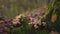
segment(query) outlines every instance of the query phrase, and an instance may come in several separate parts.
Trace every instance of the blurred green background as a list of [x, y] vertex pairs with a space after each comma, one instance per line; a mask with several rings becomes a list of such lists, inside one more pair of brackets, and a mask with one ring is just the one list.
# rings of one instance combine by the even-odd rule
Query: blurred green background
[[27, 11], [28, 9], [29, 12], [34, 9], [39, 8], [41, 8], [43, 5], [48, 4], [49, 4], [50, 0], [0, 0], [0, 16], [11, 18], [17, 15]]

